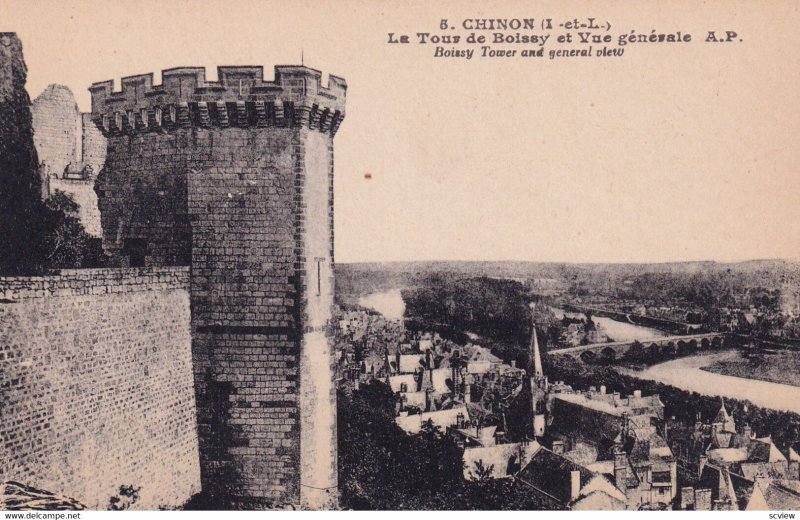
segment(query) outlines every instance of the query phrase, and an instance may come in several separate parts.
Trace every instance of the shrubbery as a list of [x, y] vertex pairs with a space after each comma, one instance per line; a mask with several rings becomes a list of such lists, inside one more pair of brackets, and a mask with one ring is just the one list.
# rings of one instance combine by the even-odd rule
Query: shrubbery
[[545, 507], [538, 499], [512, 481], [485, 478], [475, 481], [464, 481], [461, 451], [450, 438], [437, 428], [428, 426], [418, 435], [408, 435], [394, 423], [394, 396], [388, 386], [378, 381], [374, 381], [350, 395], [340, 392], [338, 398], [339, 485], [341, 506], [345, 509], [370, 510], [460, 510], [483, 509], [540, 509]]

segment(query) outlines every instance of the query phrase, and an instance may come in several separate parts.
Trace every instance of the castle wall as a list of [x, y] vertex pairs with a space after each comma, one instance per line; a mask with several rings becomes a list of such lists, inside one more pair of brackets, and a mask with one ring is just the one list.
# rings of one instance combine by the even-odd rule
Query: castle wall
[[33, 278], [0, 278], [0, 440], [0, 480], [13, 480], [73, 497], [91, 508], [105, 509], [122, 484], [141, 488], [135, 508], [146, 509], [180, 505], [200, 490], [198, 445], [194, 410], [195, 406], [191, 368], [188, 268], [162, 268], [141, 270], [123, 269], [63, 271], [61, 275]]

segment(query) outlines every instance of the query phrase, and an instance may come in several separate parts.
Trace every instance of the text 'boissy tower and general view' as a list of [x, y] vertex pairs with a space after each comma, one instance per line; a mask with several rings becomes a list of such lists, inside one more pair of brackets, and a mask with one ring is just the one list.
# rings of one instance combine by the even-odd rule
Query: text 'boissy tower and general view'
[[[610, 267], [605, 275], [617, 283], [614, 296], [574, 284], [585, 272], [559, 268], [430, 265], [398, 274], [396, 268], [333, 266], [333, 139], [345, 115], [346, 81], [303, 66], [275, 66], [274, 81], [264, 80], [262, 66], [218, 67], [215, 82], [199, 67], [162, 70], [160, 86], [150, 73], [91, 85], [92, 112], [81, 113], [69, 88], [52, 84], [28, 106], [40, 198], [67, 193], [87, 235], [102, 240], [103, 261], [89, 269], [59, 269], [0, 278], [0, 387], [4, 403], [0, 437], [0, 506], [21, 510], [41, 503], [73, 508], [187, 508], [426, 509], [443, 508], [615, 510], [636, 509], [727, 510], [800, 508], [800, 459], [795, 414], [767, 404], [702, 396], [649, 381], [641, 375], [666, 363], [716, 356], [708, 375], [758, 363], [758, 378], [768, 385], [771, 357], [792, 356], [799, 342], [797, 279], [783, 277], [779, 289], [749, 282], [723, 302], [700, 304], [690, 298], [637, 293], [637, 280]], [[20, 40], [7, 32], [0, 53], [3, 104], [25, 84]], [[383, 314], [373, 300], [389, 296], [396, 308]], [[797, 269], [780, 263], [765, 271]], [[6, 117], [3, 132], [16, 130]]]

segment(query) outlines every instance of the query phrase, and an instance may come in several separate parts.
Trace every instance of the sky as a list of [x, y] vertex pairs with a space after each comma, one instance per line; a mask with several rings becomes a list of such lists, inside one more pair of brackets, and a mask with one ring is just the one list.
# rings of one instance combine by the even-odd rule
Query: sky
[[[208, 79], [215, 80], [217, 65], [264, 65], [266, 78], [273, 78], [273, 65], [299, 63], [347, 79], [347, 116], [335, 139], [335, 245], [337, 262], [434, 260], [505, 260], [591, 262], [732, 261], [761, 258], [800, 258], [800, 147], [796, 146], [800, 116], [800, 42], [798, 2], [785, 1], [501, 2], [300, 1], [296, 2], [139, 0], [135, 2], [29, 2], [0, 0], [0, 30], [17, 32], [22, 40], [29, 72], [27, 89], [33, 99], [52, 82], [71, 87], [82, 111], [91, 109], [87, 88], [94, 82], [151, 72], [178, 66], [206, 66]], [[442, 17], [456, 24], [468, 18], [551, 18], [561, 20], [591, 16], [612, 23], [611, 33], [685, 31], [694, 36], [692, 44], [629, 44], [619, 58], [433, 58], [434, 45], [388, 45], [388, 34], [437, 33]], [[736, 30], [743, 41], [722, 45], [702, 42], [708, 30]]]

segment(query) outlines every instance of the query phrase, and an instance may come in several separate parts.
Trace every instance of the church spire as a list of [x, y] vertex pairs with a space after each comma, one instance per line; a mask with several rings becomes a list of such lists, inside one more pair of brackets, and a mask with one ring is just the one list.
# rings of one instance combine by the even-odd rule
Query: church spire
[[714, 423], [721, 424], [722, 428], [722, 431], [734, 432], [736, 431], [735, 422], [733, 416], [729, 414], [727, 410], [724, 402], [724, 398], [721, 398], [721, 407], [715, 419]]
[[531, 353], [533, 360], [533, 373], [531, 377], [531, 393], [533, 413], [534, 414], [533, 431], [535, 437], [542, 437], [545, 433], [548, 392], [548, 385], [547, 380], [544, 374], [535, 323], [532, 320]]

